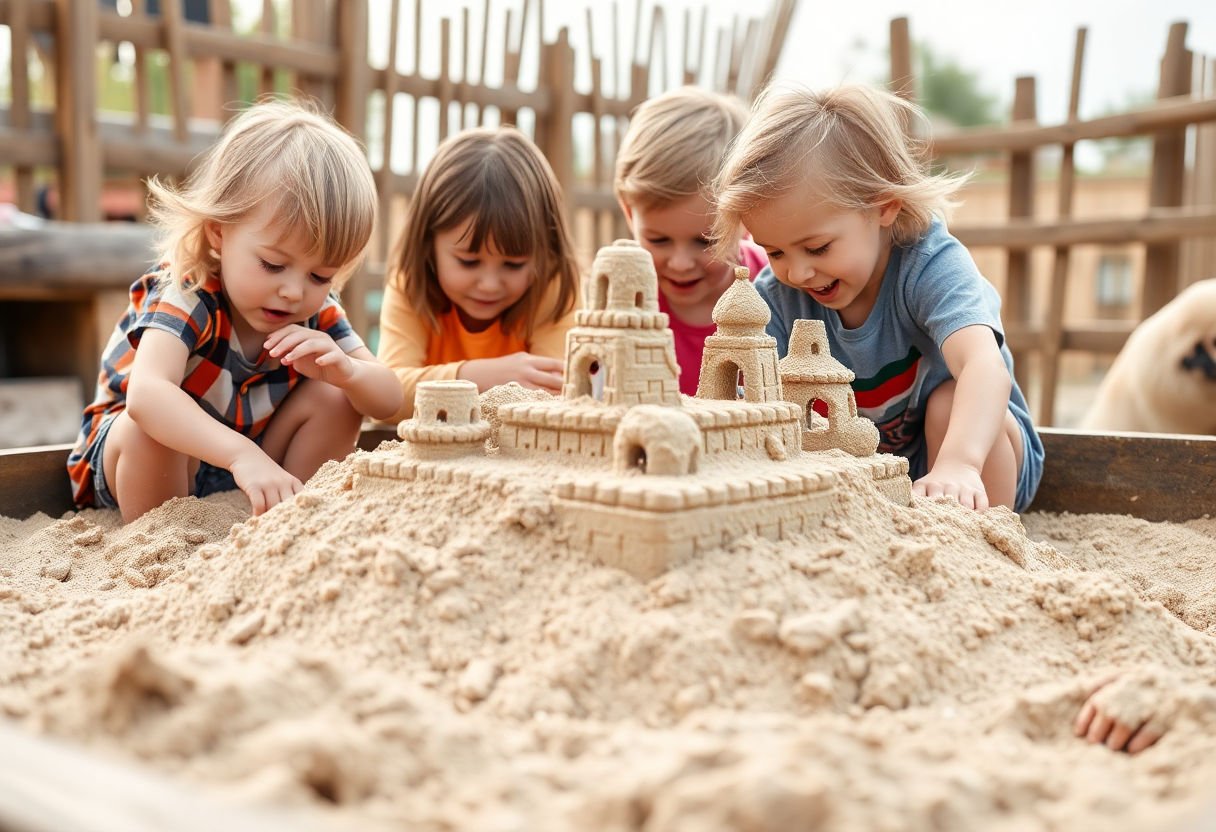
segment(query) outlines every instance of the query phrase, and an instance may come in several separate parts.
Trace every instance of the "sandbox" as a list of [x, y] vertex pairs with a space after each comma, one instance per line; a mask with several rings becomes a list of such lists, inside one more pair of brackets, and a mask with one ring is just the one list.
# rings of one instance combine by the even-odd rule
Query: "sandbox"
[[[255, 519], [239, 493], [173, 501], [124, 527], [114, 511], [0, 518], [0, 707], [31, 753], [0, 756], [0, 828], [59, 830], [85, 806], [98, 829], [163, 830], [183, 789], [191, 797], [174, 828], [520, 830], [1107, 830], [1174, 829], [1203, 813], [1215, 786], [1216, 524], [1171, 476], [1197, 484], [1216, 462], [1206, 440], [1092, 438], [1047, 433], [1048, 466], [1038, 512], [969, 511], [949, 502], [912, 499], [898, 484], [905, 475], [854, 440], [854, 452], [808, 452], [768, 437], [813, 429], [807, 398], [792, 412], [755, 391], [740, 403], [670, 404], [684, 414], [636, 426], [604, 416], [628, 387], [620, 364], [607, 377], [602, 407], [588, 400], [587, 371], [610, 355], [602, 338], [593, 360], [575, 368], [568, 403], [446, 399], [393, 435], [367, 434], [361, 452], [325, 466], [294, 499]], [[1091, 688], [1114, 669], [1123, 674], [1108, 690], [1127, 718], [1159, 719], [1165, 739], [1134, 758], [1073, 738], [1071, 721]], [[57, 450], [1, 465], [0, 514], [24, 514]], [[691, 539], [647, 538], [633, 518], [648, 502], [692, 518]], [[581, 510], [594, 503], [618, 535], [597, 546]], [[74, 785], [81, 764], [110, 774], [105, 792]], [[666, 396], [663, 351], [654, 352], [645, 389]], [[729, 524], [704, 521], [713, 506], [736, 507]], [[740, 427], [711, 447], [718, 424]], [[138, 766], [168, 777], [169, 783], [131, 773]], [[640, 538], [646, 557], [627, 557]]]

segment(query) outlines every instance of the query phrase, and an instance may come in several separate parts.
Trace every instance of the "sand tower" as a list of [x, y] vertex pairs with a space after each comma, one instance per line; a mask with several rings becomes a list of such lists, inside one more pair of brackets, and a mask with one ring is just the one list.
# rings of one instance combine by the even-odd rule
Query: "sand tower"
[[[839, 448], [855, 456], [863, 457], [875, 454], [879, 440], [878, 430], [871, 421], [858, 415], [855, 397], [851, 384], [856, 375], [831, 355], [824, 322], [816, 320], [796, 320], [791, 332], [787, 356], [778, 363], [785, 399], [800, 405], [804, 426], [802, 445], [804, 450], [817, 451]], [[827, 420], [816, 419], [815, 406], [818, 401], [827, 409]]]
[[[718, 331], [705, 340], [697, 397], [702, 399], [725, 400], [740, 399], [756, 403], [783, 400], [782, 388], [778, 370], [776, 341], [764, 331], [770, 319], [769, 308], [749, 280], [749, 270], [738, 266], [734, 271], [735, 280], [714, 306], [713, 317]], [[738, 391], [742, 374], [742, 394]]]
[[[576, 323], [567, 336], [564, 399], [591, 396], [609, 405], [659, 404], [679, 406], [678, 370], [673, 343], [668, 330], [668, 316], [658, 309], [657, 280], [651, 255], [632, 240], [618, 240], [611, 245], [600, 249], [595, 259], [588, 287], [588, 306], [576, 312]], [[602, 372], [603, 383], [602, 392], [593, 382], [593, 376]]]
[[490, 424], [482, 420], [478, 389], [475, 383], [465, 380], [423, 381], [416, 386], [414, 418], [400, 422], [397, 435], [406, 442], [413, 455], [422, 458], [445, 458], [483, 452], [485, 441], [490, 432]]

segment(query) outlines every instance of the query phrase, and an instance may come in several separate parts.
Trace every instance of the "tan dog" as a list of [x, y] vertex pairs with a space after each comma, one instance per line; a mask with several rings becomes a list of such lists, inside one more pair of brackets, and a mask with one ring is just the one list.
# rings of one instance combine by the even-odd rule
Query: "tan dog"
[[1083, 429], [1195, 434], [1216, 434], [1216, 278], [1193, 283], [1163, 308], [1135, 328], [1099, 387], [1096, 397], [1081, 424]]

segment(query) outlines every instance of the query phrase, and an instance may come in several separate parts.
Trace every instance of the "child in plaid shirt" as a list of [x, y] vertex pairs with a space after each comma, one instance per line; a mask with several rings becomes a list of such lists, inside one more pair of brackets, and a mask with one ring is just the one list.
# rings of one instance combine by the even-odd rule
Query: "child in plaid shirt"
[[378, 362], [351, 327], [335, 293], [358, 267], [375, 221], [377, 191], [358, 143], [326, 117], [293, 103], [266, 100], [237, 116], [182, 189], [151, 180], [154, 219], [163, 232], [161, 265], [132, 284], [129, 305], [105, 349], [95, 400], [85, 410], [80, 437], [67, 463], [77, 506], [118, 507], [127, 523], [171, 498], [241, 488], [257, 515], [296, 493], [324, 461], [345, 457], [354, 447], [363, 416], [382, 419], [401, 409], [402, 391], [392, 372]]

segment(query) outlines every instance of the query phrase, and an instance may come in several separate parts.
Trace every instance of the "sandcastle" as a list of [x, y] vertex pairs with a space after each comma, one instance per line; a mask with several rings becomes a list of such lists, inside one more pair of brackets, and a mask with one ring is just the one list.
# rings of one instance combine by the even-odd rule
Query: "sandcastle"
[[[831, 357], [822, 322], [797, 321], [786, 358], [778, 362], [775, 340], [764, 332], [771, 313], [741, 267], [712, 312], [718, 332], [706, 340], [697, 396], [681, 396], [678, 386], [679, 371], [667, 315], [658, 310], [657, 279], [650, 255], [633, 241], [621, 240], [597, 252], [586, 301], [567, 337], [564, 386], [561, 397], [501, 403], [490, 421], [482, 420], [476, 385], [462, 380], [420, 383], [414, 418], [399, 425], [400, 446], [380, 449], [355, 460], [360, 477], [412, 480], [494, 479], [509, 489], [511, 479], [552, 478], [552, 505], [567, 529], [570, 547], [645, 579], [679, 561], [750, 533], [781, 540], [821, 525], [837, 488], [867, 478], [890, 500], [907, 506], [912, 494], [906, 459], [876, 452], [879, 432], [858, 414], [850, 384], [854, 375]], [[496, 456], [496, 466], [484, 465], [487, 453]]]

